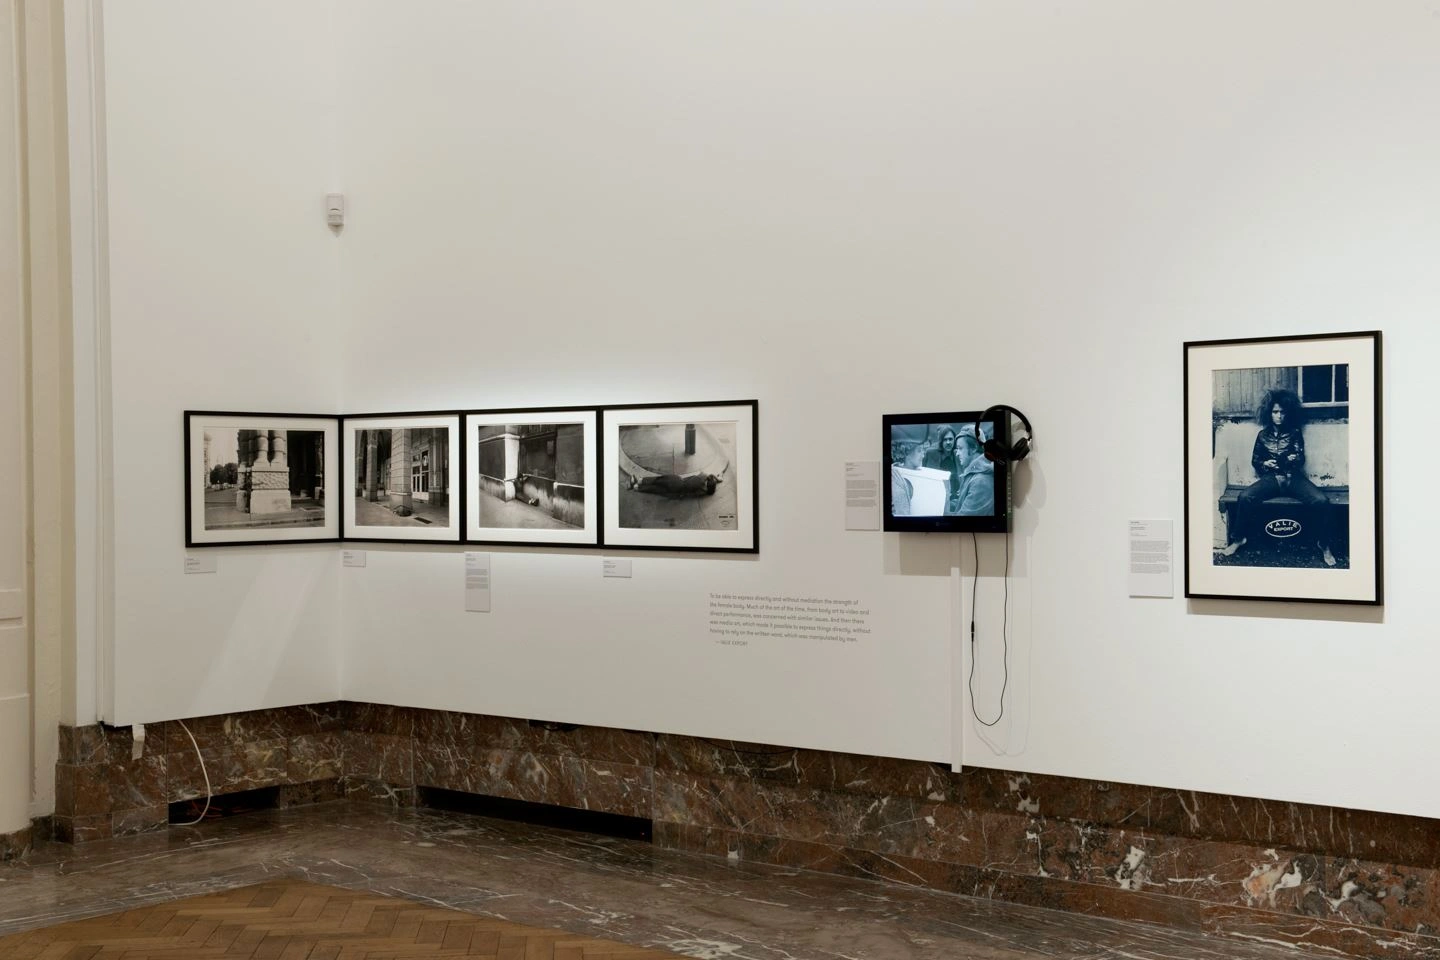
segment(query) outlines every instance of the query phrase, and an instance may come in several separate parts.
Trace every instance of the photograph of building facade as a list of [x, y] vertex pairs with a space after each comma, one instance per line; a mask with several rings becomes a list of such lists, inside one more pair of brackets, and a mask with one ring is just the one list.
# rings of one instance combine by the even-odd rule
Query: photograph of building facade
[[585, 523], [585, 427], [582, 423], [480, 424], [476, 452], [479, 487], [476, 505], [479, 527], [496, 529], [551, 529], [582, 528]]
[[421, 526], [437, 528], [450, 526], [452, 492], [449, 485], [449, 429], [444, 427], [390, 429], [358, 429], [354, 431], [355, 483], [355, 521], [357, 526]]
[[234, 429], [211, 425], [203, 433], [203, 486], [205, 490], [204, 524], [207, 530], [271, 527], [319, 526], [325, 522], [324, 481], [324, 431], [267, 429]]

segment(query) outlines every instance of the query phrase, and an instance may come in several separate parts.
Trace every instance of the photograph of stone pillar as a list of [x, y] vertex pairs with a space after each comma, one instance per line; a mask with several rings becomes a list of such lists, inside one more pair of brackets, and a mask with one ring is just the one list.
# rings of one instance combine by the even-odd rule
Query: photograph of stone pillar
[[459, 541], [461, 534], [459, 479], [458, 415], [404, 415], [346, 418], [343, 425], [345, 502], [343, 525], [344, 539]]
[[355, 439], [356, 457], [355, 513], [357, 526], [431, 526], [441, 528], [450, 526], [449, 449], [449, 430], [441, 428], [357, 430]]
[[241, 528], [322, 526], [325, 521], [323, 462], [324, 431], [316, 430], [292, 430], [267, 428], [239, 429], [213, 426], [204, 431], [205, 464], [202, 468], [205, 487], [204, 529], [211, 531]]
[[327, 464], [335, 462], [339, 440], [338, 417], [185, 412], [187, 493], [186, 508], [187, 546], [298, 540], [310, 541], [339, 538], [339, 517], [334, 509], [337, 477], [327, 476]]

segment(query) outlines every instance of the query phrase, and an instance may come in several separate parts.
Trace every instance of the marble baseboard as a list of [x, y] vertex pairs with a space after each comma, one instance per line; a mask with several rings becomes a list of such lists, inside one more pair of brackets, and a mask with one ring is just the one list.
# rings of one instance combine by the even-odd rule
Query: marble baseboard
[[0, 834], [0, 864], [25, 858], [35, 846], [48, 842], [54, 837], [54, 818], [49, 816], [34, 819], [31, 825], [15, 832]]
[[66, 843], [81, 843], [165, 829], [169, 803], [202, 798], [208, 792], [219, 795], [268, 787], [282, 787], [281, 803], [289, 805], [340, 798], [346, 705], [329, 703], [147, 724], [144, 739], [137, 744], [132, 728], [95, 725], [60, 728], [60, 760], [56, 768], [57, 805], [54, 829], [56, 838]]
[[340, 788], [345, 798], [355, 802], [378, 804], [398, 809], [412, 808], [417, 805], [418, 793], [413, 785], [395, 784], [373, 778], [345, 776], [340, 782]]
[[413, 806], [418, 788], [428, 787], [642, 818], [651, 817], [655, 735], [643, 732], [541, 723], [506, 718], [368, 704], [352, 704], [344, 737], [344, 765], [348, 796], [369, 801]]
[[764, 783], [701, 777], [664, 771], [657, 774], [655, 819], [702, 828], [745, 833], [778, 841], [798, 841], [873, 854], [969, 866], [1017, 875], [1113, 887], [1126, 892], [1154, 892], [1217, 905], [1270, 910], [1399, 931], [1424, 929], [1440, 916], [1440, 877], [1435, 870], [1355, 858], [1318, 856], [1305, 852], [1224, 841], [1200, 841], [1121, 826], [1046, 817], [1023, 811], [1002, 812], [946, 801], [901, 797], [879, 798]]
[[1116, 887], [1006, 871], [998, 868], [952, 863], [813, 842], [779, 839], [734, 831], [655, 822], [654, 842], [664, 848], [724, 857], [730, 860], [796, 868], [1095, 916], [1161, 925], [1176, 929], [1203, 932], [1224, 940], [1281, 944], [1303, 949], [1366, 958], [1380, 956], [1440, 960], [1440, 938], [1397, 931], [1376, 929], [1286, 912], [1207, 903], [1180, 895], [1131, 891]]
[[34, 843], [33, 830], [30, 826], [17, 831], [0, 834], [0, 864], [20, 859], [26, 855], [32, 848]]
[[417, 752], [413, 785], [649, 819], [652, 813], [652, 768], [579, 757], [546, 755], [527, 752], [483, 749], [463, 763], [453, 763], [448, 751], [438, 751], [426, 743]]
[[371, 704], [339, 703], [170, 722], [150, 727], [143, 756], [132, 760], [129, 730], [62, 728], [55, 836], [72, 843], [162, 828], [168, 803], [204, 795], [197, 745], [216, 794], [278, 785], [285, 806], [336, 800], [401, 808], [416, 806], [425, 787], [651, 819], [656, 843], [674, 849], [1196, 930], [1235, 940], [1266, 940], [1352, 956], [1440, 957], [1440, 831], [1430, 819], [985, 769], [952, 773], [948, 765]]
[[345, 794], [341, 777], [328, 779], [281, 785], [278, 792], [276, 808], [285, 809], [344, 800]]
[[[1316, 852], [1315, 810], [1274, 803], [1272, 810], [1289, 807], [1297, 849], [1272, 844], [1279, 830], [1266, 821], [1264, 830], [1234, 830], [1244, 823], [1224, 815], [1213, 832], [1197, 812], [1175, 834], [1155, 827], [1145, 807], [1170, 805], [1196, 812], [1208, 807], [1195, 796], [1144, 788], [1122, 788], [1075, 780], [1040, 784], [1024, 775], [982, 770], [954, 775], [939, 765], [718, 744], [686, 738], [660, 737], [654, 783], [655, 842], [679, 849], [1125, 919], [1182, 926], [1238, 939], [1257, 938], [1357, 956], [1440, 956], [1440, 872], [1424, 864], [1429, 850], [1391, 860]], [[1372, 844], [1352, 836], [1344, 849], [1408, 851], [1395, 836]], [[1385, 818], [1355, 815], [1351, 821], [1384, 825]]]

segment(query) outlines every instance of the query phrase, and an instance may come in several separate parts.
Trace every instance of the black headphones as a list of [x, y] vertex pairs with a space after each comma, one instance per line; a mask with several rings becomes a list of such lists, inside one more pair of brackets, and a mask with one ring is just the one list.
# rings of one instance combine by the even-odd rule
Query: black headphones
[[[982, 451], [987, 459], [996, 463], [1013, 463], [1025, 459], [1030, 452], [1033, 434], [1030, 422], [1023, 412], [1006, 404], [995, 404], [986, 409], [975, 423], [975, 436], [982, 444]], [[1006, 414], [1011, 414], [1019, 419], [1025, 428], [1026, 436], [1008, 446], [997, 438], [1001, 431], [996, 431], [997, 436], [990, 439], [983, 439], [981, 432], [981, 423], [992, 419], [992, 414]]]

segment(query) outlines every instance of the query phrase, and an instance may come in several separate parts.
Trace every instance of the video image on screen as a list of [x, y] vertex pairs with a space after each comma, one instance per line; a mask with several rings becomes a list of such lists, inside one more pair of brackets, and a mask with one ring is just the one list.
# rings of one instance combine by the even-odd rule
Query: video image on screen
[[982, 453], [982, 441], [994, 437], [994, 423], [988, 420], [980, 424], [980, 440], [976, 436], [975, 422], [893, 423], [890, 428], [890, 464], [891, 516], [897, 517], [992, 517], [996, 515], [995, 464]]

